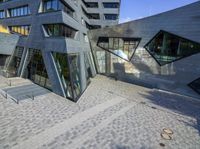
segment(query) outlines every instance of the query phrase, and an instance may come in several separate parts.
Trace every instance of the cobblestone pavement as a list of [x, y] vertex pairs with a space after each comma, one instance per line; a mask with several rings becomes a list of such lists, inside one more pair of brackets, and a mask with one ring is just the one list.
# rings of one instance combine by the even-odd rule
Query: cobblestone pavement
[[[154, 89], [150, 89], [114, 80], [103, 76], [97, 75], [91, 82], [89, 86], [77, 103], [75, 103], [56, 95], [44, 89], [42, 93], [37, 95], [34, 100], [27, 99], [21, 100], [18, 104], [0, 94], [0, 149], [8, 148], [29, 149], [33, 148], [46, 149], [95, 149], [146, 149], [164, 148], [177, 149], [200, 149], [200, 100], [167, 92]], [[27, 94], [23, 87], [33, 85], [30, 81], [19, 78], [12, 79], [10, 87], [10, 81], [0, 76], [0, 88], [3, 90], [8, 90], [12, 96], [20, 96], [20, 94]], [[164, 140], [160, 134], [164, 128], [169, 128], [173, 131], [172, 140]], [[38, 85], [38, 89], [41, 89]]]

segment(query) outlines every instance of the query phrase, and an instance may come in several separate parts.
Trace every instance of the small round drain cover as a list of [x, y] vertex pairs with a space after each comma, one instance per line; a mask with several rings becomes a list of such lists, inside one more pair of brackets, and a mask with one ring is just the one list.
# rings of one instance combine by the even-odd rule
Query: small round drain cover
[[172, 130], [168, 128], [164, 128], [163, 131], [164, 132], [171, 135], [172, 133], [173, 135], [173, 131]]
[[165, 133], [161, 133], [161, 137], [166, 140], [171, 140], [172, 138], [169, 134]]

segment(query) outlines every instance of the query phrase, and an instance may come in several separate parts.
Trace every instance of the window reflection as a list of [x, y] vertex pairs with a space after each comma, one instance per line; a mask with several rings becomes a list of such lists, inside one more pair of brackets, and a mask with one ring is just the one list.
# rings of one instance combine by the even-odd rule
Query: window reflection
[[41, 51], [42, 50], [34, 49], [29, 49], [27, 59], [27, 66], [25, 71], [26, 75], [27, 78], [31, 80], [35, 83], [41, 86], [51, 90], [51, 84], [49, 79], [48, 76], [45, 66]]
[[24, 48], [22, 47], [16, 47], [16, 48], [13, 55], [12, 56], [8, 65], [7, 72], [8, 70], [9, 76], [16, 76], [14, 77], [18, 76], [20, 65], [22, 57], [24, 50]]
[[116, 38], [103, 37], [99, 37], [99, 39], [97, 45], [102, 48], [109, 51], [110, 52], [126, 60], [130, 60], [135, 51], [135, 50], [137, 47], [140, 41], [140, 39], [138, 38], [120, 38], [114, 37]]
[[59, 53], [53, 52], [53, 55], [57, 68], [61, 79], [64, 87], [65, 88], [65, 92], [67, 97], [72, 99], [73, 98], [72, 87], [70, 77], [70, 73], [68, 61], [68, 57], [67, 54], [61, 53]]
[[79, 55], [77, 54], [72, 54], [60, 53], [54, 52], [52, 53], [57, 67], [61, 80], [64, 87], [67, 98], [69, 98], [75, 100], [80, 96], [81, 92], [80, 72], [79, 57]]
[[9, 26], [10, 32], [12, 33], [16, 33], [27, 36], [28, 34], [29, 36], [30, 29], [30, 25], [24, 25], [20, 26]]
[[30, 10], [27, 4], [26, 6], [22, 6], [15, 8], [9, 9], [9, 11], [10, 17], [14, 17], [21, 16], [29, 15], [30, 14]]
[[144, 47], [150, 52], [160, 65], [163, 65], [172, 62], [181, 58], [189, 56], [196, 53], [200, 52], [200, 44], [188, 40], [177, 36], [170, 33], [164, 32], [166, 31], [161, 31]]
[[62, 37], [75, 38], [75, 37], [77, 30], [75, 30], [75, 29], [64, 24], [45, 24], [44, 27], [48, 35], [51, 36]]
[[89, 54], [91, 53], [87, 52], [89, 53], [84, 53], [84, 58], [85, 66], [85, 70], [87, 83], [91, 82], [90, 81], [91, 76], [92, 78], [92, 73], [90, 65], [90, 59]]
[[43, 12], [47, 12], [60, 10], [59, 9], [59, 0], [44, 0], [43, 3]]

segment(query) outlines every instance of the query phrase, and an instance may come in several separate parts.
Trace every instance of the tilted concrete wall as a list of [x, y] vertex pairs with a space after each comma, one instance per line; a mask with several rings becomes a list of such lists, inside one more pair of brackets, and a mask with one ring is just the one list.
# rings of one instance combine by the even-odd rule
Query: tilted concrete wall
[[177, 35], [190, 40], [200, 43], [200, 1], [192, 4], [170, 11], [153, 16], [138, 20], [114, 26], [96, 30], [90, 31], [89, 36], [93, 50], [104, 50], [97, 46], [97, 42], [99, 37], [130, 37], [141, 38], [141, 42], [136, 50], [136, 52], [130, 62], [123, 62], [131, 68], [131, 72], [127, 73], [122, 69], [117, 69], [118, 78], [124, 80], [131, 82], [139, 82], [139, 84], [147, 84], [153, 87], [159, 88], [176, 92], [193, 96], [200, 96], [189, 87], [187, 85], [194, 80], [200, 77], [200, 54], [193, 55], [171, 63], [163, 66], [160, 66], [150, 54], [146, 50], [144, 47], [160, 30], [163, 30]]

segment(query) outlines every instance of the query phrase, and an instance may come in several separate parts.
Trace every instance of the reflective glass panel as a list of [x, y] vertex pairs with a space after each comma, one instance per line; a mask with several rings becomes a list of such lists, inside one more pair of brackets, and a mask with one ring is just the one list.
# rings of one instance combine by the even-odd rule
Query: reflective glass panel
[[200, 52], [200, 44], [197, 43], [186, 39], [182, 38], [170, 33], [164, 31], [160, 31], [145, 47], [149, 53], [153, 56], [160, 65], [164, 65], [180, 59], [197, 53]]
[[113, 37], [115, 38], [107, 37], [99, 37], [99, 39], [97, 45], [101, 48], [110, 52], [124, 59], [125, 60], [130, 60], [136, 49], [140, 41], [140, 39], [138, 38], [123, 38]]

